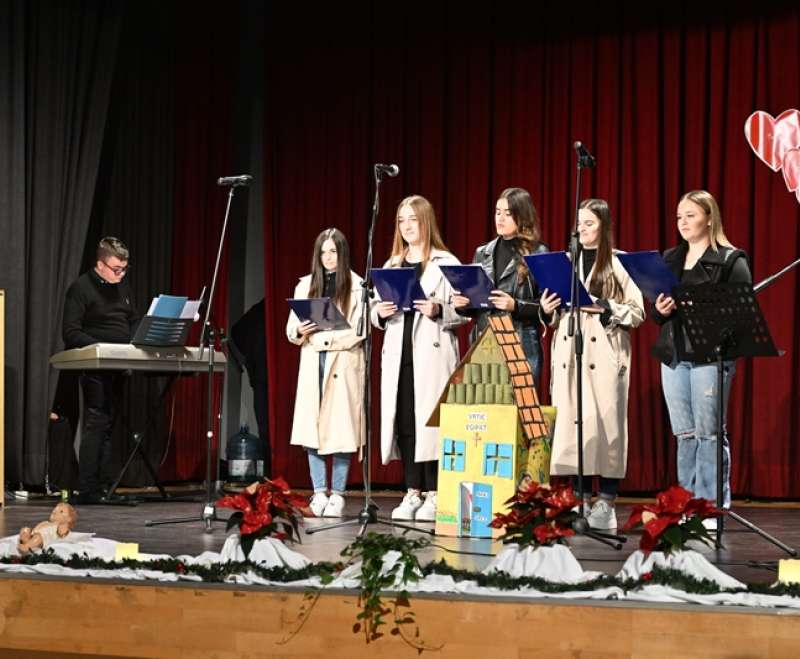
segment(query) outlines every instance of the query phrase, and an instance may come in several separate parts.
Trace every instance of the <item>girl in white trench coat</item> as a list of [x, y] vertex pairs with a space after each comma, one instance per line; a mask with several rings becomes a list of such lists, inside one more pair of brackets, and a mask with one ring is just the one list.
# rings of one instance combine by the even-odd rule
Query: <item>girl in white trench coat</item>
[[[326, 229], [316, 239], [313, 252], [311, 274], [301, 278], [294, 291], [294, 298], [330, 297], [351, 325], [350, 330], [322, 331], [310, 321], [301, 323], [294, 311], [290, 313], [286, 329], [288, 340], [302, 347], [301, 352], [291, 440], [291, 444], [303, 446], [307, 453], [314, 494], [310, 506], [316, 516], [337, 517], [342, 515], [345, 502], [343, 498], [352, 454], [365, 444], [365, 423], [362, 401], [365, 373], [363, 338], [356, 334], [359, 295], [362, 279], [350, 270], [349, 247], [343, 234], [337, 229]], [[327, 458], [331, 454], [333, 462], [330, 497], [328, 497]]]
[[415, 195], [405, 199], [398, 205], [392, 255], [383, 267], [414, 267], [426, 299], [413, 302], [416, 310], [402, 314], [392, 302], [375, 301], [370, 315], [374, 325], [385, 330], [381, 366], [381, 444], [383, 465], [397, 458], [402, 459], [407, 492], [402, 503], [392, 511], [392, 519], [435, 521], [438, 468], [438, 429], [425, 425], [459, 359], [458, 342], [453, 330], [467, 320], [456, 313], [451, 301], [452, 289], [440, 271], [439, 264], [459, 264], [458, 259], [448, 252], [440, 236], [433, 207], [425, 198]]
[[[584, 352], [582, 360], [583, 428], [584, 476], [599, 476], [599, 498], [591, 510], [591, 488], [584, 483], [583, 499], [589, 525], [597, 529], [611, 529], [617, 526], [614, 506], [619, 482], [626, 475], [628, 432], [627, 414], [631, 351], [630, 330], [641, 324], [645, 316], [642, 295], [614, 254], [612, 248], [611, 217], [607, 202], [599, 199], [589, 199], [581, 202], [578, 227], [582, 249], [579, 264], [579, 276], [596, 303], [581, 313]], [[552, 404], [558, 409], [551, 455], [551, 473], [555, 475], [577, 475], [577, 439], [575, 422], [577, 418], [577, 386], [574, 338], [568, 336], [567, 310], [559, 310], [560, 300], [545, 290], [541, 303], [543, 313], [555, 329], [551, 349], [551, 372]]]

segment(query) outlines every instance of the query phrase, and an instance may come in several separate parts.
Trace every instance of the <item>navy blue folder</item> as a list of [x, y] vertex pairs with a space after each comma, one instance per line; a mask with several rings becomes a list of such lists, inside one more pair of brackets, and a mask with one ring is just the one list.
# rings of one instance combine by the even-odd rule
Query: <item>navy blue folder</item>
[[413, 311], [413, 300], [423, 300], [428, 299], [417, 279], [414, 268], [382, 268], [378, 269], [371, 269], [370, 275], [382, 301], [392, 302], [402, 311]]
[[659, 294], [671, 296], [673, 288], [680, 283], [674, 274], [666, 264], [659, 252], [655, 251], [644, 251], [631, 253], [618, 253], [617, 256], [625, 269], [646, 298], [654, 304]]
[[476, 309], [489, 309], [494, 308], [488, 298], [492, 290], [496, 288], [481, 266], [476, 264], [469, 265], [439, 265], [440, 270], [453, 288], [469, 299], [469, 308]]
[[[565, 252], [549, 252], [547, 253], [523, 256], [527, 265], [540, 290], [548, 289], [548, 293], [557, 293], [560, 299], [562, 307], [568, 307], [571, 299], [571, 281], [572, 265]], [[578, 306], [587, 307], [594, 304], [582, 283], [578, 280]]]
[[350, 325], [340, 311], [329, 297], [311, 298], [287, 299], [290, 307], [302, 322], [311, 321], [315, 323], [321, 330], [337, 330], [350, 329]]

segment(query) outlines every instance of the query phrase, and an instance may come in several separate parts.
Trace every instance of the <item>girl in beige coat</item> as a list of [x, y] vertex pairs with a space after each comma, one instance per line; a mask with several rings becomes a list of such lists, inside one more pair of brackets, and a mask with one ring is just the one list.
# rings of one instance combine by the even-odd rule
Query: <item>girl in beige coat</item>
[[[365, 373], [363, 338], [356, 334], [359, 293], [362, 281], [358, 275], [350, 271], [349, 247], [343, 234], [337, 229], [326, 229], [316, 239], [313, 252], [311, 274], [301, 278], [294, 291], [294, 298], [330, 297], [351, 325], [350, 330], [322, 331], [310, 321], [301, 323], [293, 311], [289, 315], [286, 330], [289, 341], [301, 347], [301, 351], [291, 444], [303, 446], [307, 453], [314, 494], [310, 506], [317, 516], [340, 517], [344, 508], [344, 494], [352, 454], [361, 448], [365, 441], [365, 424], [362, 401]], [[331, 494], [328, 498], [327, 455], [332, 455]]]
[[[626, 471], [628, 438], [627, 413], [631, 351], [630, 330], [643, 322], [645, 315], [641, 293], [613, 253], [610, 212], [606, 200], [588, 199], [580, 204], [578, 229], [582, 248], [578, 274], [596, 303], [581, 313], [584, 351], [582, 360], [583, 440], [584, 475], [599, 475], [599, 497], [588, 516], [589, 525], [597, 530], [617, 527], [614, 507], [618, 486]], [[576, 431], [577, 405], [574, 339], [568, 336], [565, 308], [559, 310], [561, 299], [545, 290], [540, 301], [544, 317], [555, 330], [551, 348], [551, 377], [552, 403], [557, 409], [557, 419], [552, 446], [551, 473], [555, 475], [573, 475], [577, 473], [577, 444]], [[591, 505], [591, 494], [587, 491], [582, 494], [586, 508]]]
[[392, 302], [375, 301], [371, 313], [374, 326], [385, 330], [381, 366], [381, 444], [383, 465], [397, 458], [402, 460], [407, 493], [400, 505], [393, 510], [391, 518], [421, 521], [435, 520], [438, 467], [438, 429], [425, 426], [459, 358], [458, 342], [453, 329], [468, 320], [456, 314], [451, 301], [452, 289], [440, 271], [439, 264], [459, 264], [458, 259], [448, 252], [440, 236], [433, 207], [425, 198], [416, 195], [404, 199], [398, 207], [392, 255], [383, 267], [414, 267], [426, 299], [414, 301], [415, 311], [402, 314]]

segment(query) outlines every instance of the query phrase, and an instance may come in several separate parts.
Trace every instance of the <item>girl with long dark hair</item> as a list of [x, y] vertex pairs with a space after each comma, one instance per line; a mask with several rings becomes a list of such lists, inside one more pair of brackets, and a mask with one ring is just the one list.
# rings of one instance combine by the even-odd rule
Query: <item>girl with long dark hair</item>
[[[364, 337], [357, 336], [358, 294], [363, 279], [350, 270], [349, 246], [342, 232], [334, 227], [320, 233], [314, 243], [311, 264], [311, 273], [301, 278], [294, 291], [294, 298], [329, 297], [352, 326], [348, 330], [322, 331], [310, 321], [301, 322], [294, 312], [290, 313], [286, 329], [288, 340], [301, 347], [301, 354], [291, 440], [291, 444], [303, 446], [306, 450], [314, 493], [310, 506], [316, 516], [341, 517], [344, 507], [344, 495], [352, 454], [361, 449], [365, 441], [365, 423], [362, 401], [365, 373], [364, 352], [361, 343]], [[328, 493], [327, 455], [333, 456], [330, 497]]]
[[[601, 199], [587, 199], [580, 204], [578, 228], [580, 245], [579, 276], [596, 303], [581, 314], [583, 335], [582, 382], [583, 456], [584, 476], [599, 476], [599, 496], [595, 505], [591, 505], [591, 491], [584, 482], [584, 490], [581, 494], [591, 528], [608, 530], [617, 526], [615, 503], [619, 482], [625, 476], [627, 461], [628, 427], [627, 415], [631, 351], [630, 330], [641, 324], [645, 316], [642, 295], [614, 254], [611, 215], [607, 202]], [[558, 475], [577, 475], [577, 440], [576, 436], [577, 386], [574, 337], [569, 337], [565, 318], [568, 313], [555, 293], [544, 290], [541, 299], [542, 316], [554, 329], [551, 348], [551, 384], [552, 402], [557, 411], [551, 458], [551, 474]]]
[[473, 343], [487, 325], [489, 313], [505, 313], [510, 314], [538, 386], [542, 364], [542, 351], [538, 329], [539, 321], [539, 289], [530, 274], [524, 260], [523, 255], [547, 252], [549, 248], [541, 241], [540, 222], [530, 195], [525, 189], [513, 187], [503, 190], [496, 202], [494, 216], [497, 237], [486, 244], [477, 248], [473, 262], [481, 265], [486, 274], [496, 287], [490, 299], [495, 308], [490, 311], [468, 309], [469, 299], [456, 292], [453, 297], [453, 303], [459, 314], [476, 319], [470, 338]]

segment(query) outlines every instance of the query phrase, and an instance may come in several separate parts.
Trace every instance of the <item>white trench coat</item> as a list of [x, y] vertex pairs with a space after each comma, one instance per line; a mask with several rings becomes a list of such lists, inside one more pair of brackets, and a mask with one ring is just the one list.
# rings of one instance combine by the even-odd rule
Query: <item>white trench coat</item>
[[[290, 312], [286, 330], [288, 341], [301, 346], [301, 352], [291, 438], [291, 444], [317, 449], [321, 455], [336, 453], [350, 453], [359, 450], [365, 444], [365, 420], [362, 401], [365, 373], [365, 362], [362, 342], [364, 338], [356, 334], [362, 278], [351, 271], [352, 286], [349, 309], [343, 314], [352, 327], [346, 330], [319, 331], [303, 339], [297, 337], [296, 331], [301, 322], [294, 312]], [[307, 298], [311, 283], [311, 275], [301, 278], [294, 291], [294, 298]], [[327, 351], [324, 372], [322, 400], [319, 391], [319, 355], [320, 351]]]
[[[456, 265], [461, 262], [450, 253], [433, 249], [427, 266], [420, 280], [420, 285], [428, 298], [438, 303], [442, 309], [440, 317], [433, 320], [419, 313], [414, 314], [412, 337], [414, 372], [415, 426], [416, 437], [415, 462], [438, 460], [438, 428], [425, 425], [459, 360], [458, 340], [453, 330], [470, 319], [457, 314], [452, 304], [452, 288], [439, 269], [438, 264]], [[398, 312], [386, 320], [381, 359], [381, 455], [383, 465], [400, 458], [395, 430], [396, 405], [403, 341], [404, 313]], [[375, 305], [381, 300], [376, 296], [371, 313], [372, 324], [376, 327], [381, 327]], [[399, 264], [388, 261], [383, 267], [392, 267]]]
[[[642, 295], [615, 255], [612, 259], [612, 268], [623, 289], [622, 301], [609, 300], [611, 311], [610, 325], [603, 327], [598, 313], [581, 313], [584, 351], [582, 359], [583, 433], [584, 474], [622, 479], [625, 475], [627, 462], [628, 428], [628, 398], [631, 352], [630, 330], [641, 324], [645, 317]], [[551, 384], [552, 404], [558, 409], [551, 455], [551, 475], [577, 475], [577, 385], [574, 340], [567, 332], [567, 314], [562, 308], [561, 313], [554, 313], [551, 325], [555, 328], [551, 348]]]

